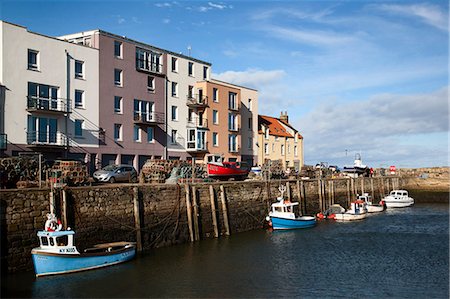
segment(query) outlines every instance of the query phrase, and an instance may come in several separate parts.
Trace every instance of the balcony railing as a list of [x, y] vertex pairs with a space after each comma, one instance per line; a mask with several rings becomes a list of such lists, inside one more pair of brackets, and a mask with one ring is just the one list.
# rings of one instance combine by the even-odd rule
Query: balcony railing
[[229, 152], [232, 153], [239, 153], [240, 151], [240, 147], [236, 145], [232, 146], [229, 146]]
[[187, 141], [186, 146], [186, 150], [189, 152], [204, 152], [208, 151], [208, 142], [200, 142], [197, 140], [193, 141]]
[[27, 110], [31, 112], [39, 111], [40, 112], [48, 112], [67, 113], [71, 113], [71, 108], [70, 100], [60, 99], [56, 99], [40, 98], [32, 96], [27, 96]]
[[234, 132], [240, 132], [240, 128], [237, 126], [229, 126], [228, 129], [229, 131]]
[[191, 107], [192, 108], [204, 108], [208, 106], [208, 97], [203, 95], [196, 94], [194, 95], [188, 95], [187, 98], [187, 106]]
[[48, 132], [30, 131], [32, 132], [27, 132], [27, 143], [28, 145], [39, 146], [66, 146], [67, 141], [67, 137], [61, 132]]
[[190, 127], [194, 127], [207, 129], [208, 127], [208, 120], [204, 118], [196, 117], [192, 117], [190, 120], [188, 117], [187, 122], [187, 126]]
[[0, 150], [6, 150], [7, 148], [7, 134], [2, 134], [4, 133], [0, 134]]
[[164, 113], [157, 112], [145, 113], [136, 113], [135, 111], [133, 119], [135, 124], [149, 125], [153, 125], [162, 124], [165, 122], [165, 118]]
[[162, 73], [162, 64], [158, 64], [153, 62], [149, 62], [148, 60], [142, 59], [138, 59], [137, 57], [136, 62], [136, 68], [138, 71], [142, 71], [146, 72], [155, 73], [159, 74]]

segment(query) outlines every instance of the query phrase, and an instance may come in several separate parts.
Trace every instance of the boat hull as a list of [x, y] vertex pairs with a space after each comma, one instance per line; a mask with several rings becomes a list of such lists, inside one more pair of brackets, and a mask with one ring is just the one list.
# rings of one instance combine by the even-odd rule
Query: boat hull
[[63, 274], [89, 270], [114, 265], [128, 261], [134, 258], [135, 254], [135, 246], [130, 246], [132, 247], [122, 249], [116, 252], [111, 252], [88, 254], [69, 254], [47, 253], [36, 250], [32, 250], [32, 255], [35, 271], [37, 277], [41, 276]]
[[339, 222], [353, 221], [365, 219], [367, 217], [367, 213], [356, 214], [350, 213], [338, 213], [336, 214], [334, 219]]
[[270, 216], [270, 220], [272, 224], [272, 228], [275, 230], [283, 230], [296, 229], [307, 228], [312, 227], [316, 225], [316, 221], [315, 217], [309, 216], [304, 216], [298, 217], [294, 219], [288, 219], [280, 217]]
[[227, 167], [220, 165], [210, 163], [208, 164], [207, 165], [207, 172], [209, 177], [218, 177], [216, 178], [223, 177], [245, 177], [248, 175], [249, 171], [250, 170], [242, 168], [234, 167]]
[[412, 206], [414, 203], [414, 201], [385, 201], [387, 208], [400, 208]]
[[367, 209], [368, 213], [374, 213], [383, 212], [385, 209], [385, 207], [380, 205], [367, 205]]

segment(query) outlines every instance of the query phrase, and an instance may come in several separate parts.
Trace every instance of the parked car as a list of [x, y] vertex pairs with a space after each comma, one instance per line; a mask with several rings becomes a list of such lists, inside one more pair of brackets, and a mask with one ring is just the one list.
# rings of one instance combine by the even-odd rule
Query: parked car
[[112, 183], [119, 182], [137, 182], [137, 177], [138, 179], [137, 172], [132, 165], [126, 165], [120, 164], [122, 165], [109, 165], [101, 169], [94, 172], [93, 177], [96, 182], [108, 182]]

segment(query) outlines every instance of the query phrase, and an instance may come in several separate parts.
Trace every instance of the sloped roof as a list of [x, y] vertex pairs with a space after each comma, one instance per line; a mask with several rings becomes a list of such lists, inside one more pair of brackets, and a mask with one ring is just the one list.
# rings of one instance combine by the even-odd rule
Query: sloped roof
[[[258, 119], [259, 124], [263, 124], [269, 128], [269, 134], [274, 136], [287, 137], [294, 138], [294, 136], [289, 133], [284, 127], [279, 119], [273, 117], [261, 115], [260, 116], [259, 114]], [[260, 131], [258, 132], [262, 134], [262, 130], [258, 130]]]

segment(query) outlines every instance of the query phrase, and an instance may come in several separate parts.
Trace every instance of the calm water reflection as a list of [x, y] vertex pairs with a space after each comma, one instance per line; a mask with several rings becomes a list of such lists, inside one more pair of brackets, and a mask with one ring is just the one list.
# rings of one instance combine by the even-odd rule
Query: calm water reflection
[[89, 272], [35, 279], [32, 272], [10, 276], [6, 282], [8, 287], [7, 297], [31, 297], [52, 298], [75, 297], [296, 297], [334, 297], [357, 298], [375, 297], [416, 298], [449, 298], [449, 218], [448, 205], [430, 204], [418, 204], [411, 208], [391, 210], [360, 222], [349, 223], [322, 222], [316, 227], [311, 229], [281, 232], [257, 231], [239, 234], [217, 240], [206, 240], [193, 245], [189, 244], [167, 248], [156, 249], [126, 264]]

